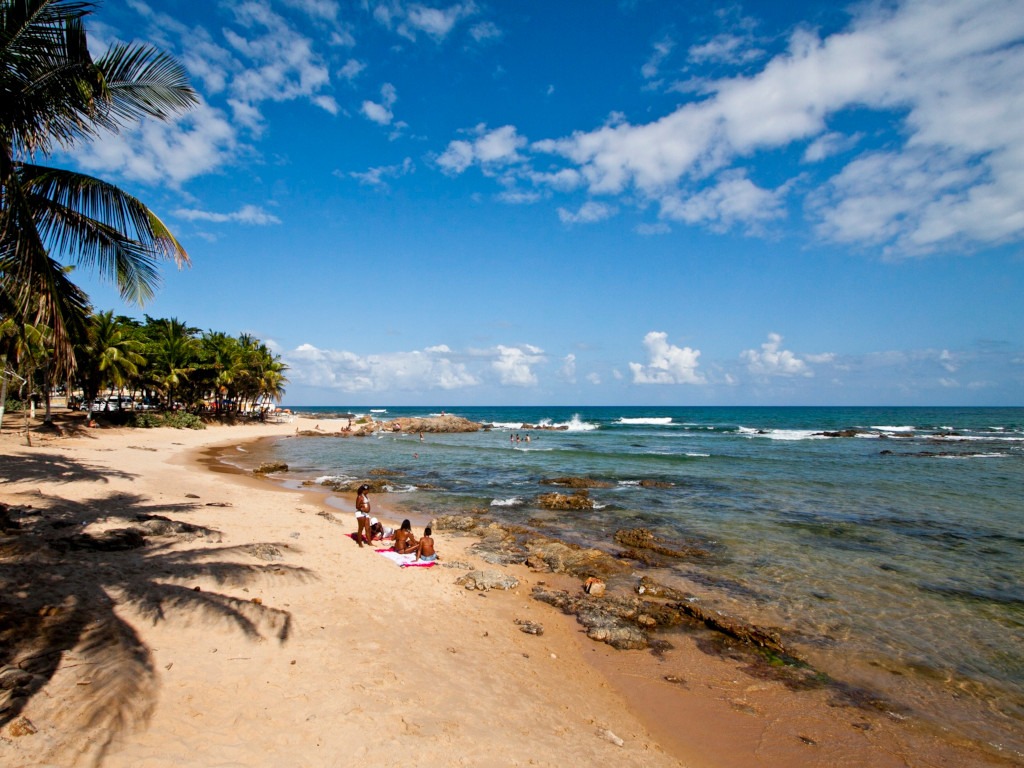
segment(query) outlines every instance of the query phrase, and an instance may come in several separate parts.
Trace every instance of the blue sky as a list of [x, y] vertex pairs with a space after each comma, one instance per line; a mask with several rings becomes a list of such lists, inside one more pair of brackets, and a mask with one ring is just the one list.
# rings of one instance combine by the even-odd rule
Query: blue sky
[[[830, 3], [541, 2], [274, 0], [231, 2], [106, 0], [88, 23], [94, 48], [129, 40], [148, 41], [177, 56], [187, 67], [203, 104], [181, 119], [101, 139], [61, 162], [119, 183], [149, 204], [177, 234], [193, 259], [190, 270], [166, 269], [163, 290], [143, 311], [219, 331], [256, 333], [289, 364], [288, 404], [770, 404], [1024, 405], [1024, 2], [1018, 0], [935, 0], [834, 6]], [[96, 306], [141, 317], [110, 289], [79, 273]]]

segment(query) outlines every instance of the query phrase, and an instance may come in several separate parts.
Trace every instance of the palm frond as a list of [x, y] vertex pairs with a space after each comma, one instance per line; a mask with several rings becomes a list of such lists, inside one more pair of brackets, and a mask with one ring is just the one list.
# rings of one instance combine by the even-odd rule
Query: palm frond
[[127, 45], [121, 44], [112, 46], [95, 64], [103, 77], [103, 100], [97, 105], [101, 113], [113, 120], [122, 123], [138, 121], [143, 115], [165, 120], [173, 115], [187, 110], [198, 104], [198, 98], [189, 83], [187, 71], [171, 56], [151, 46], [140, 44]]

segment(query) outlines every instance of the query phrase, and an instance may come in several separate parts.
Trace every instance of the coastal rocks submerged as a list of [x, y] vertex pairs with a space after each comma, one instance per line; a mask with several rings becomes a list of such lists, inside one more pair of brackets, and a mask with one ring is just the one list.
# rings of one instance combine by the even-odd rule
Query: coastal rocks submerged
[[593, 509], [595, 503], [589, 497], [589, 492], [585, 489], [581, 489], [570, 495], [555, 492], [539, 495], [536, 500], [539, 506], [547, 509], [576, 511]]
[[692, 543], [672, 541], [661, 538], [644, 528], [621, 529], [616, 532], [615, 541], [625, 547], [630, 548], [621, 556], [651, 564], [658, 564], [646, 554], [648, 552], [670, 558], [688, 559], [693, 558], [707, 558], [713, 554], [707, 547]]

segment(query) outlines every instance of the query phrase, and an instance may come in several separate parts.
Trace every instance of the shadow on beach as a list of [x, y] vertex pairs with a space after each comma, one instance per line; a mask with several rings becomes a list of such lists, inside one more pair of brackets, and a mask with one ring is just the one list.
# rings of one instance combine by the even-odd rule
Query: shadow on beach
[[[0, 506], [0, 727], [35, 729], [22, 715], [27, 706], [58, 673], [71, 675], [64, 691], [86, 690], [86, 695], [65, 697], [67, 721], [83, 731], [82, 738], [66, 738], [66, 743], [79, 742], [97, 763], [118, 736], [147, 721], [154, 708], [158, 683], [152, 653], [121, 609], [156, 623], [195, 614], [226, 621], [251, 639], [271, 637], [284, 644], [292, 628], [290, 612], [220, 592], [184, 585], [195, 578], [211, 579], [223, 588], [242, 587], [269, 573], [303, 579], [313, 578], [308, 570], [279, 563], [259, 564], [240, 562], [243, 556], [277, 560], [282, 545], [219, 546], [219, 532], [167, 517], [196, 507], [190, 504], [154, 504], [134, 494], [113, 494], [106, 498], [82, 503], [42, 495], [32, 506]], [[103, 480], [100, 471], [67, 459], [42, 454], [29, 457], [6, 457], [4, 473], [7, 479], [68, 477], [77, 480]], [[96, 534], [83, 530], [99, 522]]]

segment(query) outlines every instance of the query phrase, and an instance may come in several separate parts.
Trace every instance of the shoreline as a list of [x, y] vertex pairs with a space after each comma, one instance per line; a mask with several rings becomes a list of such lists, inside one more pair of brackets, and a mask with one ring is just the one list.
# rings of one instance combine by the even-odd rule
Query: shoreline
[[[183, 499], [189, 485], [205, 506], [186, 508], [177, 501], [170, 516], [218, 529], [227, 545], [247, 546], [276, 538], [285, 565], [310, 569], [312, 580], [261, 591], [262, 605], [289, 612], [295, 629], [280, 647], [265, 637], [258, 643], [262, 661], [287, 676], [287, 708], [278, 685], [272, 729], [287, 724], [313, 740], [303, 746], [288, 738], [268, 746], [263, 732], [245, 733], [265, 750], [285, 747], [308, 764], [331, 764], [369, 732], [372, 744], [358, 756], [362, 762], [385, 764], [408, 750], [392, 732], [396, 726], [445, 753], [425, 754], [426, 765], [481, 764], [473, 755], [504, 756], [509, 764], [531, 761], [555, 765], [566, 761], [727, 768], [752, 765], [998, 765], [978, 754], [934, 743], [930, 736], [881, 714], [834, 708], [820, 693], [786, 691], [779, 682], [753, 679], [733, 660], [707, 655], [685, 636], [667, 656], [615, 650], [586, 639], [574, 619], [530, 598], [532, 584], [576, 581], [514, 565], [500, 569], [518, 576], [521, 586], [510, 592], [473, 593], [452, 584], [464, 571], [446, 568], [400, 569], [343, 539], [353, 525], [322, 491], [291, 489], [227, 468], [214, 454], [255, 440], [291, 436], [295, 423], [253, 435], [247, 427], [216, 427], [217, 433], [175, 441], [174, 430], [113, 430], [117, 446], [71, 446], [87, 438], [66, 438], [26, 451], [61, 450], [66, 454], [88, 451], [90, 460], [135, 478], [108, 478], [106, 485], [132, 487], [151, 500]], [[146, 729], [127, 736], [105, 756], [104, 765], [153, 764], [169, 743], [178, 747], [177, 765], [203, 765], [216, 758], [209, 749], [195, 750], [199, 732], [181, 731], [193, 699], [160, 695]], [[181, 673], [189, 639], [196, 642], [195, 627], [168, 618], [149, 627], [139, 621], [136, 629], [151, 649], [164, 692]], [[220, 682], [210, 700], [238, 729], [239, 689], [266, 703], [250, 678], [207, 662], [200, 677], [178, 684], [186, 689], [209, 677]], [[348, 700], [344, 731], [354, 739], [347, 743], [307, 725], [338, 706]], [[444, 562], [455, 558], [491, 568], [465, 552], [474, 539], [443, 532], [435, 535]], [[39, 724], [55, 717], [36, 696], [23, 713], [59, 748], [57, 732]], [[215, 635], [218, 647], [236, 646], [240, 639], [222, 626], [212, 626], [193, 615], [203, 641]], [[18, 749], [24, 742], [1, 730], [0, 755], [13, 746], [11, 765], [36, 765]], [[512, 622], [520, 616], [544, 624], [543, 637], [525, 635]], [[31, 486], [67, 495], [69, 482], [32, 478]], [[166, 449], [174, 451], [163, 473], [139, 472]], [[408, 686], [434, 700], [429, 714], [410, 704]], [[373, 497], [375, 516], [393, 521], [394, 510]], [[248, 704], [255, 732], [268, 727], [268, 720]], [[203, 591], [231, 591], [209, 578], [196, 586]], [[291, 717], [316, 700], [314, 720]], [[57, 673], [46, 687], [69, 687], [69, 680]], [[366, 616], [371, 632], [359, 621], [339, 621], [338, 615]], [[414, 657], [400, 662], [383, 660], [400, 649]], [[339, 527], [316, 514], [324, 511], [343, 520]], [[11, 504], [9, 483], [0, 486], [1, 499]], [[606, 730], [625, 741], [621, 747], [601, 735]], [[206, 507], [213, 496], [232, 507]], [[96, 503], [94, 494], [78, 492], [79, 499]], [[239, 660], [253, 650], [238, 644]], [[466, 683], [489, 682], [486, 692]], [[330, 632], [333, 642], [320, 642], [321, 632]], [[324, 751], [328, 741], [342, 751]]]

